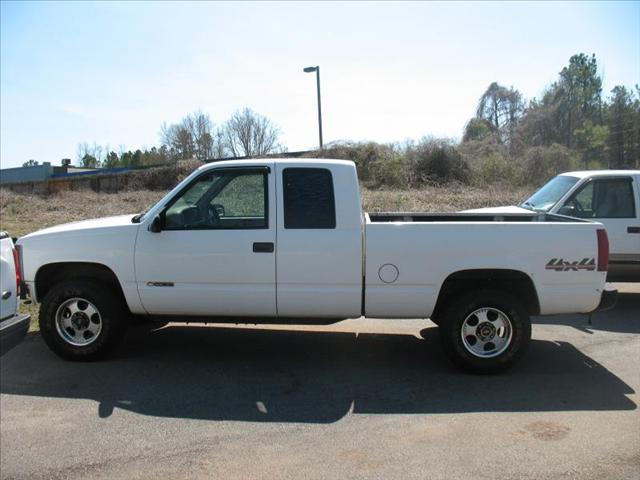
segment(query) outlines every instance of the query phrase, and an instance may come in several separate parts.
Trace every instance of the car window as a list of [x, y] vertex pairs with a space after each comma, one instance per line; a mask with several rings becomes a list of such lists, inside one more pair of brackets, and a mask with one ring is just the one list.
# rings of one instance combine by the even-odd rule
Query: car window
[[264, 218], [265, 214], [264, 189], [263, 175], [257, 174], [243, 175], [234, 177], [215, 197], [211, 199], [210, 204], [214, 205], [218, 205], [223, 207], [221, 214], [226, 217], [241, 217]]
[[267, 174], [263, 172], [234, 170], [217, 172], [206, 174], [198, 178], [174, 199], [164, 214], [164, 229], [169, 230], [200, 229], [219, 229], [268, 228], [267, 201]]
[[576, 194], [576, 201], [580, 204], [583, 209], [591, 212], [593, 209], [593, 202], [594, 182], [590, 182]]
[[522, 207], [542, 211], [549, 211], [575, 184], [578, 180], [578, 178], [564, 175], [559, 175], [552, 179], [546, 184], [520, 205]]
[[616, 178], [614, 179], [603, 179], [595, 181], [594, 190], [594, 218], [635, 218], [635, 209], [632, 182], [632, 178]]
[[572, 196], [564, 205], [567, 207], [562, 213], [567, 213], [571, 216], [582, 218], [589, 218], [593, 217], [593, 203], [594, 181], [588, 181], [576, 192]]
[[588, 182], [583, 186], [565, 202], [562, 212], [579, 218], [635, 218], [635, 210], [631, 178], [609, 178], [592, 180]]
[[328, 169], [316, 168], [285, 168], [283, 172], [284, 222], [284, 229], [332, 229], [336, 227], [335, 202], [332, 175]]

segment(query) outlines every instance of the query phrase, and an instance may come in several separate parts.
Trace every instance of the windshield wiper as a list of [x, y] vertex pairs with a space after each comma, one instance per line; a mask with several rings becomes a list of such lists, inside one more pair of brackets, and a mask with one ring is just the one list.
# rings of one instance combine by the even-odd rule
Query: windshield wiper
[[132, 223], [140, 223], [140, 222], [145, 214], [146, 213], [138, 213], [140, 214], [136, 214], [131, 220]]

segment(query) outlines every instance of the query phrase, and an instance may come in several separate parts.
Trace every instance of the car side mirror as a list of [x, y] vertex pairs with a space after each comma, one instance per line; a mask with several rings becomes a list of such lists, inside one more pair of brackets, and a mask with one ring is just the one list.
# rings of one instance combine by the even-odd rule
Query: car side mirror
[[565, 205], [558, 210], [558, 214], [568, 216], [575, 216], [575, 207], [570, 205]]
[[162, 222], [161, 217], [158, 215], [154, 217], [148, 228], [149, 231], [154, 233], [158, 233], [162, 231]]

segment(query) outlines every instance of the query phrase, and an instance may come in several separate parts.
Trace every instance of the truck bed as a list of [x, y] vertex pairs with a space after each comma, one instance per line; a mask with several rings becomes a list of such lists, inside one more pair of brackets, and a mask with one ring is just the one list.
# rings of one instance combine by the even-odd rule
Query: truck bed
[[[555, 314], [571, 312], [589, 312], [597, 307], [605, 273], [597, 271], [594, 265], [597, 260], [597, 230], [602, 225], [592, 222], [553, 214], [525, 213], [400, 213], [372, 213], [365, 216], [365, 312], [367, 316], [386, 318], [419, 316], [419, 312], [432, 312], [442, 286], [452, 272], [484, 272], [489, 278], [496, 271], [517, 271], [523, 273], [536, 288], [541, 314]], [[563, 265], [588, 264], [589, 268], [570, 268], [558, 270], [555, 266], [558, 262]]]

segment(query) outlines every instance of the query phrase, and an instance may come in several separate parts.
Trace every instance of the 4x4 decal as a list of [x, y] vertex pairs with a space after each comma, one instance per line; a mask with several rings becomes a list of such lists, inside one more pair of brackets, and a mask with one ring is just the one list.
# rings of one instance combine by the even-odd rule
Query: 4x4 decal
[[581, 261], [565, 261], [561, 258], [559, 259], [553, 258], [546, 264], [545, 268], [546, 270], [565, 271], [576, 271], [583, 270], [592, 271], [596, 269], [595, 260], [594, 258], [589, 259], [584, 257]]

